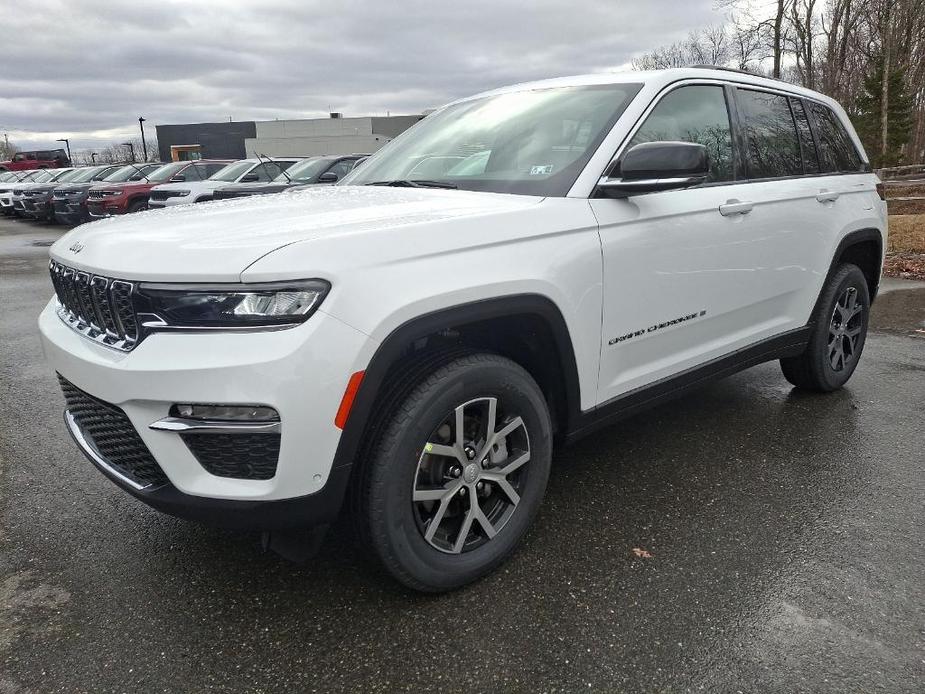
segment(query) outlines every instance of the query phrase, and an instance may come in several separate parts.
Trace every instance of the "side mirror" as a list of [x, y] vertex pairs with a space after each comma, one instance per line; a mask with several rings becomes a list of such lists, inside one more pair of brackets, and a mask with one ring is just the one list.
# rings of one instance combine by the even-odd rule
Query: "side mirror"
[[240, 182], [247, 183], [254, 182], [258, 182], [259, 178], [257, 174], [252, 172], [245, 175], [240, 179]]
[[333, 171], [326, 171], [320, 175], [317, 179], [318, 183], [333, 183], [340, 179], [337, 173]]
[[170, 182], [186, 182], [186, 175], [181, 173], [174, 176], [170, 179]]
[[609, 173], [598, 182], [597, 188], [605, 197], [622, 198], [637, 194], [688, 188], [704, 183], [709, 173], [709, 157], [706, 147], [700, 144], [685, 142], [659, 141], [636, 145], [626, 152]]

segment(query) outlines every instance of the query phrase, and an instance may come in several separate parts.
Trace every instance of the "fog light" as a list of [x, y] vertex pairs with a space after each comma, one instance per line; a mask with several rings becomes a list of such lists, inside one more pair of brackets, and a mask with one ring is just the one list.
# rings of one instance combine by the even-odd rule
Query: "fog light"
[[188, 404], [174, 404], [170, 415], [188, 419], [215, 421], [239, 421], [276, 422], [280, 421], [279, 414], [275, 409], [266, 406], [244, 405], [189, 404]]

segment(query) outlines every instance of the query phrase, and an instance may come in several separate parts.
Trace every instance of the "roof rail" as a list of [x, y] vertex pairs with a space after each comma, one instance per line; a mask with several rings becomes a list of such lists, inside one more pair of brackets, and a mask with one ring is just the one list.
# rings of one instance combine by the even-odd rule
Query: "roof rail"
[[693, 69], [704, 69], [730, 72], [747, 75], [754, 77], [759, 77], [765, 79], [782, 82], [794, 86], [796, 86], [782, 79], [771, 77], [741, 69], [707, 64], [697, 64], [697, 65], [688, 66]]

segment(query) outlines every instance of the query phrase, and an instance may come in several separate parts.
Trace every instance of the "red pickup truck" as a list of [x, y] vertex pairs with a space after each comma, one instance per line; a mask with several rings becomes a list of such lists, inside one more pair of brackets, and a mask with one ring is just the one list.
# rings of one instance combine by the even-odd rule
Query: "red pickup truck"
[[0, 161], [0, 171], [25, 170], [70, 167], [70, 161], [65, 150], [60, 149], [55, 150], [33, 151], [25, 151], [14, 154], [11, 160]]

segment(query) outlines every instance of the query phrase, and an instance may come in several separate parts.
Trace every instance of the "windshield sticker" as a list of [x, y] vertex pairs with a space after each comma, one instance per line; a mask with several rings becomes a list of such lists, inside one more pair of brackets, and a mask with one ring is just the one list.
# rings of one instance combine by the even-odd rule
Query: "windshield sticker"
[[609, 340], [608, 344], [613, 345], [650, 333], [678, 324], [702, 317], [706, 315], [706, 309], [701, 311], [689, 314], [667, 321], [651, 325], [648, 328], [635, 331]]
[[542, 175], [546, 175], [551, 174], [553, 169], [553, 165], [549, 164], [545, 165], [536, 165], [531, 167], [530, 174], [531, 176]]

